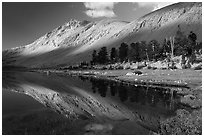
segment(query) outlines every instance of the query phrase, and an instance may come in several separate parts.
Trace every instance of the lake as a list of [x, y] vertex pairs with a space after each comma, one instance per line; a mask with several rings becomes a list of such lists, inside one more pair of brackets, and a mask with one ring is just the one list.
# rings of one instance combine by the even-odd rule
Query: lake
[[75, 76], [62, 76], [55, 74], [48, 75], [34, 72], [3, 72], [2, 111], [2, 130], [3, 134], [83, 134], [131, 134], [135, 135], [150, 134], [159, 130], [160, 121], [176, 116], [175, 111], [181, 107], [180, 96], [176, 94], [177, 89], [145, 86], [132, 85], [111, 80], [103, 79], [95, 77]]

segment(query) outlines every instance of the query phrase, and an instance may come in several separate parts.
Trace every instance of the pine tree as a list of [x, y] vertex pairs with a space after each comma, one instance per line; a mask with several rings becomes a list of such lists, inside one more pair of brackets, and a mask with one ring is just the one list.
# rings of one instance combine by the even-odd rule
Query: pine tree
[[140, 42], [139, 43], [139, 48], [140, 50], [139, 51], [140, 55], [139, 53], [140, 59], [145, 59], [149, 60], [148, 51], [148, 44], [147, 46], [146, 41], [142, 41]]
[[108, 63], [109, 59], [108, 58], [107, 48], [106, 47], [102, 47], [99, 52], [98, 54], [98, 58], [97, 59], [99, 64], [104, 64]]
[[148, 45], [148, 54], [150, 59], [157, 60], [159, 53], [159, 47], [160, 43], [159, 45], [158, 41], [155, 40], [151, 40]]
[[195, 33], [194, 34], [192, 30], [188, 36], [188, 43], [187, 52], [188, 56], [191, 56], [193, 53], [196, 47], [196, 43], [197, 37]]
[[92, 59], [91, 64], [94, 65], [97, 63], [97, 53], [95, 49], [92, 54]]
[[130, 46], [130, 50], [127, 51], [129, 51], [128, 56], [129, 60], [135, 62], [139, 62], [140, 60], [140, 55], [139, 57], [140, 48], [139, 50], [140, 46], [139, 48], [139, 42], [135, 43], [131, 43]]
[[165, 37], [163, 44], [163, 52], [166, 56], [166, 53], [171, 53], [170, 41], [166, 38]]
[[111, 50], [110, 57], [111, 62], [113, 63], [117, 62], [117, 61], [118, 56], [117, 49], [113, 47]]
[[184, 36], [184, 31], [183, 33], [180, 27], [181, 26], [178, 26], [178, 29], [175, 36], [175, 40], [174, 45], [175, 45], [174, 49], [175, 55], [185, 55], [187, 54], [188, 46], [189, 46], [187, 37], [186, 36], [185, 34]]
[[119, 48], [119, 57], [121, 62], [126, 61], [127, 60], [128, 50], [128, 45], [125, 43], [121, 43], [120, 47]]

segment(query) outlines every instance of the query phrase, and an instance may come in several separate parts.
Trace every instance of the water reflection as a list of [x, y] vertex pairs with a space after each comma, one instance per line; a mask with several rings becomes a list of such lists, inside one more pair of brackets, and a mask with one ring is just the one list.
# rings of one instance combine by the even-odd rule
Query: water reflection
[[[72, 120], [84, 121], [87, 123], [87, 119], [92, 122], [105, 123], [108, 125], [112, 124], [114, 127], [111, 134], [126, 133], [127, 126], [122, 126], [125, 124], [137, 127], [133, 134], [148, 134], [147, 128], [157, 132], [159, 126], [159, 122], [174, 115], [176, 110], [179, 107], [180, 99], [176, 94], [176, 90], [166, 88], [150, 87], [130, 85], [110, 80], [81, 76], [60, 76], [53, 74], [48, 76], [43, 74], [35, 73], [17, 73], [11, 72], [9, 73], [3, 73], [3, 88], [27, 95], [31, 97], [42, 104], [46, 107]], [[6, 103], [3, 103], [3, 108], [7, 107]], [[9, 99], [5, 101], [12, 103]], [[14, 108], [12, 113], [16, 113]], [[4, 120], [4, 124], [9, 121]], [[4, 95], [2, 100], [5, 100]]]
[[177, 109], [178, 106], [179, 96], [176, 95], [176, 90], [175, 90], [168, 88], [154, 87], [142, 86], [127, 84], [121, 83], [123, 82], [118, 82], [111, 80], [101, 79], [92, 77], [80, 76], [79, 78], [84, 81], [85, 80], [89, 80], [92, 84], [92, 89], [93, 93], [97, 93], [101, 95], [101, 97], [106, 97], [107, 93], [110, 93], [111, 96], [117, 96], [120, 100], [122, 102], [130, 102], [134, 103], [134, 102], [141, 105], [148, 105], [152, 107], [158, 107], [169, 110], [173, 110]]

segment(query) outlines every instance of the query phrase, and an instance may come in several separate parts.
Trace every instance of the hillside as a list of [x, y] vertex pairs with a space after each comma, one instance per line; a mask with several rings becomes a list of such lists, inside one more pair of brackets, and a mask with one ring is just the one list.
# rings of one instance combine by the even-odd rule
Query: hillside
[[195, 32], [198, 38], [198, 42], [202, 40], [202, 3], [176, 3], [153, 12], [146, 15], [140, 18], [129, 23], [127, 22], [110, 19], [103, 20], [96, 22], [84, 21], [80, 21], [72, 20], [59, 27], [39, 38], [39, 39], [28, 45], [15, 48], [3, 51], [3, 65], [13, 65], [31, 67], [51, 67], [59, 65], [67, 64], [76, 64], [82, 61], [90, 61], [92, 52], [95, 48], [96, 50], [103, 46], [107, 46], [108, 49], [119, 46], [121, 42], [125, 42], [130, 43], [143, 40], [148, 41], [155, 39], [162, 43], [165, 38], [175, 35], [179, 24], [184, 33], [187, 34], [191, 31]]

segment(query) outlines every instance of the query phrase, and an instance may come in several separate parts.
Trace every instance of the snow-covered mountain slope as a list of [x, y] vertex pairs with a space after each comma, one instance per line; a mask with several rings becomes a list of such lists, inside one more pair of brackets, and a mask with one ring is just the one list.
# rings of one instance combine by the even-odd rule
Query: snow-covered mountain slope
[[198, 36], [198, 41], [201, 41], [202, 37], [201, 35], [202, 33], [202, 4], [200, 3], [177, 3], [166, 7], [148, 14], [142, 17], [137, 20], [135, 20], [127, 25], [126, 25], [125, 29], [115, 36], [119, 36], [124, 37], [124, 34], [127, 42], [132, 42], [140, 40], [151, 41], [149, 40], [155, 39], [161, 42], [163, 42], [164, 38], [168, 38], [171, 36], [175, 35], [175, 34], [178, 29], [178, 25], [179, 25], [181, 29], [185, 34], [189, 34], [190, 31], [194, 31]]
[[198, 42], [202, 40], [202, 3], [178, 3], [163, 8], [148, 14], [140, 18], [129, 23], [127, 22], [110, 19], [103, 20], [96, 22], [82, 21], [82, 22], [74, 20], [70, 21], [48, 33], [32, 43], [28, 45], [15, 48], [3, 51], [3, 65], [15, 65], [29, 67], [52, 67], [57, 65], [68, 64], [77, 64], [82, 61], [90, 61], [92, 52], [94, 49], [98, 49], [103, 46], [105, 46], [109, 49], [113, 47], [118, 47], [121, 42], [127, 42], [128, 44], [134, 42], [144, 40], [147, 42], [154, 39], [158, 40], [159, 42], [163, 42], [164, 39], [169, 37], [175, 35], [179, 25], [183, 32], [187, 34], [191, 31], [195, 32], [198, 38]]

